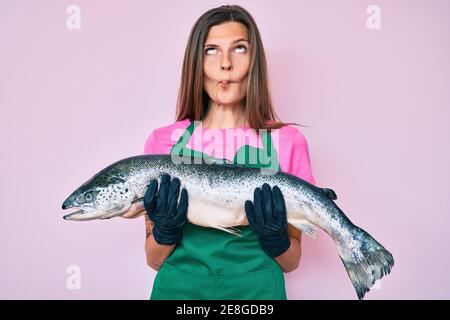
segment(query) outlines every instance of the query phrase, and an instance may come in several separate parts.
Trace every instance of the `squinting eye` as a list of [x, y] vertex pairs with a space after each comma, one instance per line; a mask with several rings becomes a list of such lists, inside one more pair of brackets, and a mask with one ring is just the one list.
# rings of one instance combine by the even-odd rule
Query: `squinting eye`
[[236, 50], [240, 48], [244, 49], [245, 50], [238, 53], [246, 53], [247, 52], [247, 48], [245, 46], [241, 45], [241, 46], [236, 47]]

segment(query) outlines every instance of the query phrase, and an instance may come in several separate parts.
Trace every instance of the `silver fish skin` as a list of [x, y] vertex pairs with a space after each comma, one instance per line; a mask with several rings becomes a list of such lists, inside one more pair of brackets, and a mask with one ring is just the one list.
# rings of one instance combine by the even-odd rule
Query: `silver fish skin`
[[76, 208], [80, 210], [64, 216], [64, 219], [80, 221], [98, 219], [107, 219], [123, 215], [135, 201], [141, 200], [151, 179], [159, 179], [163, 173], [180, 179], [180, 188], [186, 188], [188, 192], [188, 221], [199, 226], [216, 228], [239, 236], [239, 229], [234, 227], [248, 224], [244, 208], [245, 200], [253, 200], [254, 189], [267, 183], [272, 187], [277, 184], [285, 199], [288, 222], [311, 238], [315, 238], [316, 229], [320, 228], [334, 240], [339, 255], [355, 288], [358, 298], [362, 299], [376, 281], [391, 272], [394, 262], [393, 255], [364, 230], [353, 224], [333, 200], [337, 199], [335, 192], [330, 189], [317, 187], [295, 176], [281, 172], [268, 172], [258, 168], [250, 168], [246, 166], [217, 161], [212, 163], [205, 163], [202, 159], [185, 156], [175, 158], [169, 155], [141, 155], [127, 158], [114, 163], [99, 172], [74, 191], [63, 203], [62, 209]]

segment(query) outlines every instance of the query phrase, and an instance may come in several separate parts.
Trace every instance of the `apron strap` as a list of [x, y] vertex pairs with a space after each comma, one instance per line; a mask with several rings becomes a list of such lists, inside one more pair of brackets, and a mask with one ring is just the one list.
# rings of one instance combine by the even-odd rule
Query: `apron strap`
[[249, 167], [257, 168], [261, 168], [261, 173], [266, 174], [273, 174], [281, 170], [280, 169], [277, 152], [274, 147], [272, 141], [271, 134], [267, 132], [267, 129], [261, 129], [258, 135], [262, 142], [262, 148], [252, 146], [248, 145], [245, 145], [238, 149], [234, 158], [234, 163], [240, 164], [244, 164]]
[[264, 164], [268, 165], [269, 169], [277, 171], [281, 170], [280, 169], [280, 165], [278, 161], [278, 155], [272, 142], [272, 136], [269, 131], [268, 133], [266, 129], [262, 129], [262, 131], [260, 135], [263, 146], [262, 159], [263, 157], [263, 164]]
[[186, 147], [187, 143], [189, 140], [193, 132], [198, 124], [196, 121], [191, 121], [190, 125], [189, 125], [180, 137], [177, 143], [172, 146], [170, 153], [172, 155], [177, 155], [181, 156], [188, 155], [192, 156], [194, 154], [192, 154], [194, 150], [188, 149]]

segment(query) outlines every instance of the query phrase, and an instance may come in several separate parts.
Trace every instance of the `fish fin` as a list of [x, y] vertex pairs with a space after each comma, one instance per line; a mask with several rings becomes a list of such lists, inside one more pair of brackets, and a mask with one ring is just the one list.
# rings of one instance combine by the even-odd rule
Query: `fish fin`
[[248, 167], [244, 164], [235, 163], [231, 162], [225, 162], [221, 163], [214, 163], [220, 166], [234, 168], [246, 168]]
[[392, 254], [388, 251], [370, 235], [359, 227], [357, 227], [353, 232], [355, 238], [360, 239], [361, 246], [359, 250], [359, 257], [355, 251], [344, 245], [337, 245], [338, 252], [343, 263], [355, 289], [359, 300], [363, 299], [364, 295], [370, 290], [377, 280], [381, 279], [384, 275], [389, 274], [394, 264], [394, 260]]
[[208, 160], [213, 164], [225, 167], [240, 168], [247, 168], [247, 165], [245, 164], [240, 163], [236, 163], [233, 161], [227, 159], [213, 158], [209, 158]]
[[237, 236], [241, 237], [242, 235], [240, 234], [241, 232], [242, 231], [236, 228], [230, 227], [214, 226], [214, 228], [221, 230], [234, 235]]
[[310, 238], [312, 239], [316, 239], [317, 230], [316, 226], [309, 222], [305, 220], [301, 220], [297, 221], [289, 221], [289, 223], [293, 225], [295, 227], [300, 230], [304, 233]]
[[329, 199], [334, 200], [338, 199], [337, 198], [337, 196], [335, 192], [334, 191], [334, 190], [327, 188], [320, 188], [323, 194], [324, 193]]
[[222, 165], [233, 164], [233, 162], [229, 160], [224, 158], [225, 159], [215, 158], [212, 157], [207, 160], [209, 160], [213, 163], [215, 164]]
[[242, 164], [234, 163], [214, 163], [220, 166], [234, 168], [246, 168], [246, 165]]

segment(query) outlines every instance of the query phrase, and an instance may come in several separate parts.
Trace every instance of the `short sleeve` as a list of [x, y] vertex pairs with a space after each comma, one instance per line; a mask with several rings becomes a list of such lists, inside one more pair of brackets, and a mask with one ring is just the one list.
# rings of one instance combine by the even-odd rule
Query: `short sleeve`
[[302, 133], [298, 129], [294, 137], [293, 146], [291, 150], [290, 165], [291, 163], [289, 173], [298, 177], [314, 185], [316, 184], [316, 182], [312, 172], [311, 162], [310, 159], [308, 142]]
[[144, 148], [144, 154], [159, 154], [158, 145], [156, 140], [155, 133], [153, 130], [148, 137], [145, 143]]

